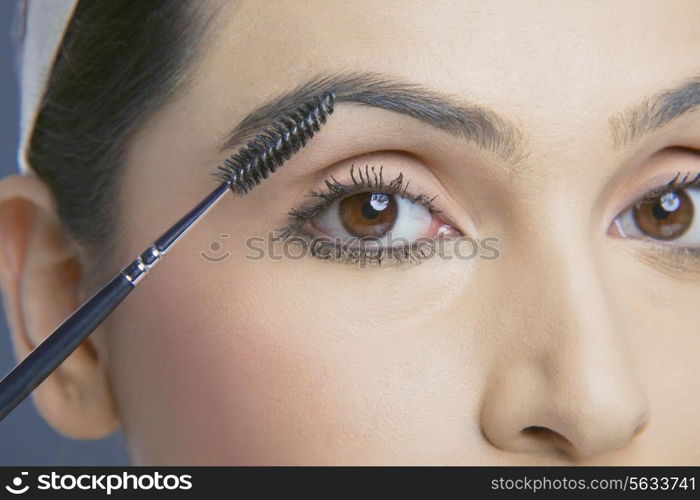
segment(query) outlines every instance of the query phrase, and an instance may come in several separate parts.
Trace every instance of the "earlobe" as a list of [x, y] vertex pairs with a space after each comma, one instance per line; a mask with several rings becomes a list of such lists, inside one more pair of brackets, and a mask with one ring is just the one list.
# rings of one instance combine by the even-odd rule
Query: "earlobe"
[[[80, 303], [81, 268], [77, 248], [65, 233], [59, 219], [48, 187], [36, 175], [16, 175], [0, 180], [0, 277], [5, 308], [11, 332], [16, 358], [22, 359], [51, 333]], [[93, 439], [104, 437], [117, 429], [119, 423], [107, 373], [104, 351], [96, 349], [92, 340], [88, 337], [33, 393], [34, 401], [43, 417], [59, 432], [73, 438]], [[92, 337], [100, 334], [99, 328]]]

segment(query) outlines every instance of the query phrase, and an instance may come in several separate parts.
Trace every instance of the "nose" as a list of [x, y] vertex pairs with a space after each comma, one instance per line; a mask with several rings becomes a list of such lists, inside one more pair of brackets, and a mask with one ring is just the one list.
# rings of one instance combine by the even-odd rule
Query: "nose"
[[595, 262], [578, 251], [560, 248], [558, 252], [533, 254], [527, 267], [510, 263], [517, 268], [519, 279], [512, 282], [507, 295], [500, 302], [506, 310], [500, 314], [500, 345], [494, 358], [481, 409], [481, 425], [483, 433], [492, 444], [504, 450], [531, 453], [561, 453], [576, 459], [592, 457], [623, 446], [648, 422], [649, 412], [646, 394], [633, 366], [627, 343], [630, 324], [621, 318], [612, 293], [607, 287]]

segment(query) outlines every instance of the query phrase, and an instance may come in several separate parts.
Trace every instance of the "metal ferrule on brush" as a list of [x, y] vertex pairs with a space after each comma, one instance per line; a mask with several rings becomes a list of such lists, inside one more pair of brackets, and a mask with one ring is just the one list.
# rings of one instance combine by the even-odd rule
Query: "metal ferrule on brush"
[[164, 254], [162, 253], [153, 245], [145, 251], [131, 263], [120, 272], [135, 286], [160, 260]]

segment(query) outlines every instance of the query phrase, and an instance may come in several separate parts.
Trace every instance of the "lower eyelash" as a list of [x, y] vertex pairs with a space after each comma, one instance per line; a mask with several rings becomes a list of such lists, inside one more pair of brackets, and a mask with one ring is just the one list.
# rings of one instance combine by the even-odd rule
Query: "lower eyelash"
[[648, 243], [648, 246], [641, 247], [637, 249], [637, 253], [643, 257], [648, 263], [674, 277], [687, 277], [689, 273], [700, 273], [700, 247], [683, 247], [679, 248], [671, 245], [666, 245], [660, 244], [655, 240], [640, 240], [641, 243]]
[[[357, 265], [361, 268], [373, 266], [379, 267], [387, 261], [394, 263], [396, 267], [408, 264], [417, 264], [434, 256], [435, 252], [427, 249], [428, 243], [422, 242], [400, 247], [379, 247], [372, 249], [342, 245], [316, 238], [316, 243], [310, 247], [310, 254], [320, 260], [328, 260]], [[300, 236], [313, 239], [312, 235], [301, 233]]]

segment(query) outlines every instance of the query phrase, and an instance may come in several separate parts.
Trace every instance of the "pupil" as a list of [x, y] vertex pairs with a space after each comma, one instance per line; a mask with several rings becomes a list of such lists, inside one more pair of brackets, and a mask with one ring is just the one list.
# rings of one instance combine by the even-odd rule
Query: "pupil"
[[375, 219], [379, 214], [379, 212], [372, 207], [370, 202], [365, 202], [362, 206], [361, 211], [363, 216], [367, 219]]
[[669, 215], [670, 212], [666, 211], [660, 204], [654, 204], [652, 211], [653, 216], [657, 219], [662, 220], [666, 219]]
[[362, 207], [361, 210], [363, 216], [368, 219], [374, 219], [378, 216], [379, 212], [372, 207], [371, 202], [365, 202]]

